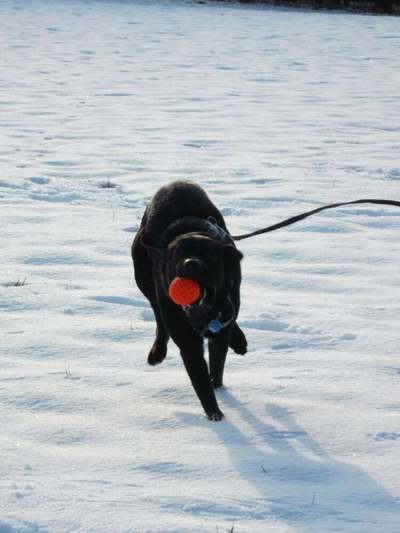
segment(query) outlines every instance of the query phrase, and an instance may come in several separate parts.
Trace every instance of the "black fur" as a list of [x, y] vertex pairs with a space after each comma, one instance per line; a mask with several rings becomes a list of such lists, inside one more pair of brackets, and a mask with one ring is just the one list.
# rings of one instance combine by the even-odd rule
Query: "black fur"
[[[132, 246], [132, 255], [137, 285], [150, 302], [154, 312], [157, 325], [155, 341], [148, 356], [148, 363], [154, 365], [162, 362], [166, 355], [170, 336], [178, 347], [193, 386], [209, 419], [219, 420], [224, 416], [218, 406], [213, 389], [222, 386], [225, 361], [229, 345], [236, 353], [243, 354], [247, 352], [247, 342], [244, 334], [236, 322], [240, 304], [240, 289], [241, 277], [240, 262], [242, 255], [235, 246], [228, 233], [222, 215], [199, 186], [191, 182], [177, 181], [163, 187], [157, 192], [146, 209]], [[183, 308], [172, 301], [168, 295], [169, 284], [177, 275], [197, 280], [202, 288], [202, 297], [197, 304]], [[210, 321], [217, 318], [225, 325], [219, 332], [213, 333], [209, 328]], [[204, 338], [208, 338], [209, 358], [209, 371], [203, 355]]]

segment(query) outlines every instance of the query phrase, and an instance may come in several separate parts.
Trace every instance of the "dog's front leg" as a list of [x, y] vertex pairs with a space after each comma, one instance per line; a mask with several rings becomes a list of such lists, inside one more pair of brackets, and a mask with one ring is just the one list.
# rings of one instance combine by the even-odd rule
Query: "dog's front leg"
[[181, 355], [186, 369], [188, 373], [193, 386], [202, 405], [209, 419], [215, 421], [221, 420], [223, 418], [223, 414], [219, 408], [215, 396], [208, 370], [206, 361], [203, 356], [203, 347], [201, 342], [195, 346], [191, 345], [190, 349], [181, 349]]
[[235, 322], [232, 329], [231, 336], [229, 341], [229, 345], [236, 354], [244, 355], [247, 351], [247, 341], [244, 333], [238, 325], [237, 322]]
[[230, 336], [230, 331], [224, 331], [210, 338], [208, 342], [211, 381], [214, 389], [223, 386], [223, 375], [224, 369], [228, 348], [228, 344]]
[[194, 389], [203, 407], [206, 414], [210, 420], [218, 421], [222, 419], [223, 414], [219, 408], [217, 402], [204, 356], [203, 339], [192, 328], [186, 321], [182, 311], [177, 309], [175, 305], [164, 299], [161, 304], [163, 317], [169, 333], [174, 342], [178, 347], [186, 369]]

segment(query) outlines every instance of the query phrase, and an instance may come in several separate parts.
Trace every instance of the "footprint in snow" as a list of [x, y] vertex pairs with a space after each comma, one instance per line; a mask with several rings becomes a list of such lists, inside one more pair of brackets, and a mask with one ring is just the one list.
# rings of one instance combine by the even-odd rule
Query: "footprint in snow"
[[400, 169], [393, 169], [386, 175], [386, 179], [395, 180], [400, 180]]
[[146, 472], [158, 476], [165, 476], [169, 477], [172, 475], [187, 475], [192, 469], [180, 463], [176, 462], [161, 462], [157, 463], [151, 463], [143, 465], [133, 467], [132, 470], [138, 471], [138, 470]]
[[345, 334], [334, 336], [326, 333], [319, 329], [308, 326], [292, 325], [276, 317], [269, 315], [261, 315], [260, 317], [249, 320], [240, 321], [241, 326], [246, 328], [277, 333], [284, 333], [285, 337], [281, 336], [274, 339], [270, 349], [279, 351], [315, 347], [326, 347], [335, 346], [344, 341], [354, 340], [357, 335], [349, 334]]
[[380, 441], [388, 441], [388, 440], [392, 441], [396, 441], [400, 440], [400, 432], [379, 432], [374, 436], [374, 440], [379, 442]]
[[96, 296], [89, 299], [99, 302], [117, 305], [124, 305], [144, 308], [147, 309], [149, 308], [149, 304], [143, 300], [136, 298], [129, 298], [118, 296]]
[[45, 185], [50, 183], [50, 179], [42, 177], [31, 177], [33, 178], [29, 178], [29, 181], [35, 184], [40, 185]]

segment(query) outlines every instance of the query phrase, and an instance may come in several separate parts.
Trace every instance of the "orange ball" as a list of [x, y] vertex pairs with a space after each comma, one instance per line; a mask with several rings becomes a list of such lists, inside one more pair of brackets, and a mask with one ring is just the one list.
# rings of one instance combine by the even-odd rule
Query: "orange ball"
[[168, 290], [169, 297], [172, 299], [175, 304], [183, 306], [184, 305], [189, 305], [195, 302], [199, 298], [201, 293], [200, 286], [197, 281], [187, 278], [180, 277], [176, 277], [171, 283]]

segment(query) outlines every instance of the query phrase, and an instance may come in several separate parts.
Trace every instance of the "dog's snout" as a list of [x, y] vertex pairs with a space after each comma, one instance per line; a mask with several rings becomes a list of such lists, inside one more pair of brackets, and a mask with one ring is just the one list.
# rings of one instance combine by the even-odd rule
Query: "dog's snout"
[[183, 268], [186, 276], [189, 277], [193, 277], [199, 274], [202, 268], [202, 264], [200, 260], [196, 258], [189, 258], [184, 260], [183, 264]]

